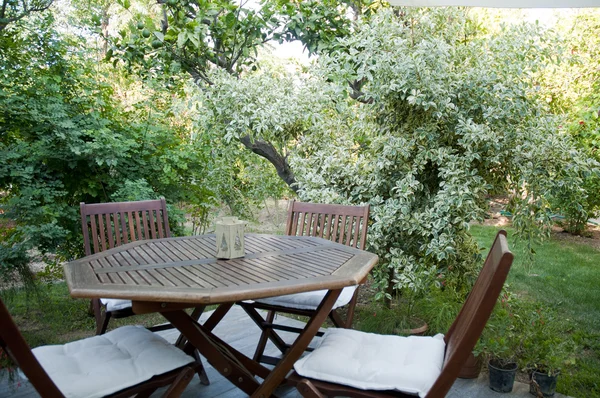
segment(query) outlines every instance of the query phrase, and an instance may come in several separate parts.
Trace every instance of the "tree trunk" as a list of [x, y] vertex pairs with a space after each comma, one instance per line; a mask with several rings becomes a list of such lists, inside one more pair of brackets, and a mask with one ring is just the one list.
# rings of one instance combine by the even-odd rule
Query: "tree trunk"
[[105, 58], [108, 50], [108, 35], [109, 19], [108, 10], [110, 5], [108, 4], [103, 7], [102, 12], [101, 20], [102, 42], [101, 59]]
[[279, 176], [294, 192], [298, 193], [298, 188], [297, 188], [294, 174], [287, 161], [287, 156], [282, 156], [270, 142], [259, 140], [252, 140], [249, 134], [240, 138], [240, 140], [245, 147], [249, 149], [254, 153], [267, 159], [275, 168]]

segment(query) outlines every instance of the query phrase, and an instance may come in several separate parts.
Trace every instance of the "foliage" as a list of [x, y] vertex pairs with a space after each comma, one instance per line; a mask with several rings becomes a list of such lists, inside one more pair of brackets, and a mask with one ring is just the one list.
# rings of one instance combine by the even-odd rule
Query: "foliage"
[[562, 335], [557, 327], [559, 321], [556, 319], [557, 315], [553, 309], [546, 306], [541, 305], [529, 308], [523, 342], [523, 357], [522, 362], [525, 368], [531, 371], [536, 371], [552, 375], [556, 375], [567, 367], [575, 364], [575, 344], [572, 339], [566, 338]]
[[[296, 77], [281, 69], [273, 69], [247, 74], [242, 80], [217, 70], [209, 76], [215, 84], [201, 92], [197, 99], [202, 106], [205, 113], [200, 121], [204, 129], [220, 135], [220, 140], [225, 143], [242, 142], [244, 146], [259, 154], [268, 153], [270, 158], [278, 164], [277, 170], [279, 177], [295, 188], [292, 175], [286, 160], [300, 138], [310, 132], [312, 127], [320, 123], [327, 117], [331, 107], [331, 95], [320, 81], [309, 77]], [[283, 193], [282, 188], [278, 188], [279, 193]]]
[[443, 279], [450, 273], [458, 291], [471, 285], [479, 257], [477, 247], [469, 234], [469, 221], [483, 218], [486, 194], [510, 191], [515, 225], [520, 233], [532, 239], [547, 231], [551, 213], [550, 198], [562, 192], [581, 191], [582, 174], [588, 169], [588, 159], [576, 150], [566, 135], [557, 133], [556, 124], [537, 97], [532, 76], [544, 64], [547, 47], [538, 39], [544, 35], [539, 26], [519, 25], [492, 37], [478, 37], [461, 9], [408, 9], [400, 17], [385, 11], [368, 21], [360, 23], [354, 35], [341, 40], [335, 56], [320, 56], [320, 73], [342, 89], [347, 81], [361, 81], [362, 104], [338, 109], [337, 117], [346, 123], [347, 128], [302, 138], [292, 162], [304, 200], [350, 203], [371, 203], [371, 221], [368, 244], [380, 257], [380, 267], [375, 273], [377, 282], [390, 298], [394, 288], [403, 288], [398, 276], [406, 273], [419, 275], [434, 266]]
[[568, 320], [558, 320], [556, 311], [548, 306], [528, 298], [517, 296], [506, 287], [489, 321], [475, 350], [476, 354], [482, 353], [502, 366], [512, 362], [518, 362], [521, 368], [530, 372], [534, 370], [552, 375], [557, 374], [576, 363], [576, 348], [574, 340], [568, 333], [564, 334], [566, 327], [568, 332], [572, 332], [573, 324]]
[[[2, 198], [5, 217], [16, 222], [16, 237], [25, 250], [36, 247], [43, 253], [56, 252], [60, 259], [69, 259], [81, 254], [82, 250], [78, 211], [79, 202], [106, 201], [129, 180], [145, 179], [156, 196], [164, 195], [169, 202], [185, 200], [193, 202], [194, 191], [185, 187], [202, 183], [206, 152], [194, 152], [194, 141], [190, 146], [186, 125], [181, 123], [171, 109], [173, 94], [139, 90], [132, 104], [119, 102], [119, 92], [108, 81], [112, 79], [93, 59], [93, 53], [85, 48], [85, 41], [78, 37], [60, 37], [50, 13], [36, 19], [23, 21], [4, 30], [1, 37], [0, 56], [3, 66], [0, 70], [0, 159], [0, 188], [6, 193]], [[124, 88], [128, 85], [115, 73], [115, 80]]]
[[212, 83], [208, 74], [215, 67], [221, 68], [230, 74], [239, 74], [245, 67], [253, 64], [259, 46], [270, 40], [276, 27], [277, 19], [265, 8], [254, 9], [230, 0], [208, 1], [187, 0], [179, 1], [162, 1], [139, 12], [132, 7], [130, 0], [121, 0], [120, 4], [131, 13], [127, 25], [120, 30], [113, 49], [106, 56], [117, 56], [123, 59], [130, 65], [141, 65], [147, 70], [156, 67], [165, 72], [180, 70], [187, 72], [199, 83]]
[[[562, 128], [573, 136], [577, 141], [595, 161], [600, 161], [599, 149], [600, 137], [600, 71], [598, 67], [598, 60], [600, 56], [600, 13], [595, 9], [570, 13], [556, 25], [561, 38], [555, 42], [556, 61], [540, 73], [540, 90], [554, 113], [564, 115], [565, 119]], [[567, 231], [578, 235], [584, 232], [588, 218], [594, 216], [600, 208], [600, 175], [596, 168], [593, 173], [586, 174], [583, 186], [584, 190], [575, 201], [567, 196], [558, 196], [556, 203], [565, 219], [562, 224]]]
[[[532, 321], [540, 318], [536, 310], [542, 308], [541, 313], [545, 323], [542, 333], [548, 333], [549, 337], [558, 336], [562, 344], [558, 349], [564, 361], [557, 391], [572, 396], [600, 397], [600, 386], [598, 382], [598, 369], [600, 369], [600, 304], [595, 288], [600, 282], [600, 274], [597, 269], [600, 253], [591, 240], [573, 239], [565, 239], [565, 234], [557, 233], [552, 235], [552, 239], [534, 246], [536, 253], [533, 269], [529, 266], [527, 256], [528, 248], [524, 241], [518, 240], [509, 228], [509, 246], [515, 257], [507, 282], [520, 300], [526, 300], [525, 311], [521, 312], [528, 329]], [[498, 228], [489, 226], [473, 226], [471, 230], [480, 245], [489, 247]], [[525, 368], [528, 363], [524, 360], [520, 360], [521, 368]]]
[[493, 360], [502, 368], [511, 363], [515, 363], [523, 354], [523, 343], [526, 336], [526, 330], [525, 326], [527, 322], [526, 317], [522, 309], [523, 303], [517, 296], [510, 292], [506, 285], [483, 332], [480, 340], [475, 350], [475, 355], [483, 354], [489, 360]]
[[6, 28], [10, 24], [18, 21], [26, 17], [32, 13], [42, 12], [49, 8], [52, 4], [54, 0], [2, 0], [0, 7], [0, 32]]
[[285, 0], [264, 1], [266, 9], [270, 10], [279, 21], [280, 28], [273, 34], [273, 38], [281, 42], [299, 40], [311, 54], [330, 53], [336, 50], [338, 43], [337, 39], [348, 36], [352, 32], [354, 23], [358, 16], [369, 17], [377, 10], [383, 7], [383, 2], [376, 0], [341, 1], [337, 0], [316, 1], [312, 0], [295, 1]]

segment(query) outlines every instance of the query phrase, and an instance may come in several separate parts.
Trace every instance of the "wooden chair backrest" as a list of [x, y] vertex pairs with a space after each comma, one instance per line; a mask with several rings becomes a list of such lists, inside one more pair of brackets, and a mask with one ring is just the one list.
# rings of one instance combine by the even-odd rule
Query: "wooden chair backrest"
[[367, 233], [369, 214], [369, 205], [363, 206], [356, 206], [308, 203], [292, 200], [288, 210], [288, 215], [285, 234], [295, 236], [312, 236], [319, 237], [360, 249], [365, 249]]
[[491, 314], [504, 285], [513, 260], [513, 254], [509, 251], [506, 236], [506, 232], [502, 230], [498, 232], [477, 279], [459, 314], [445, 335], [446, 347], [445, 357], [442, 372], [428, 393], [426, 397], [444, 397], [449, 390], [457, 377], [462, 366], [473, 349], [483, 330]]
[[165, 198], [155, 200], [90, 204], [80, 203], [81, 222], [84, 239], [85, 254], [89, 255], [131, 242], [140, 240], [170, 237], [170, 232]]
[[0, 346], [16, 363], [21, 369], [38, 392], [43, 393], [43, 397], [65, 397], [57, 387], [37, 360], [14, 322], [1, 298], [0, 300]]

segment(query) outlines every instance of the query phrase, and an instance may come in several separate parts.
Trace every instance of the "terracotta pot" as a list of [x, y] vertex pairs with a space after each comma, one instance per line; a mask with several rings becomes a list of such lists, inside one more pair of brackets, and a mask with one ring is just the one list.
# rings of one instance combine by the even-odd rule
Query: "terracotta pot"
[[481, 370], [482, 365], [482, 361], [480, 356], [476, 357], [471, 352], [461, 369], [458, 376], [459, 378], [468, 379], [473, 379], [478, 378]]
[[413, 328], [401, 329], [395, 329], [394, 332], [401, 335], [408, 335], [421, 336], [425, 334], [427, 332], [428, 328], [428, 324], [424, 321], [418, 318], [411, 318], [411, 319], [415, 325], [420, 325]]

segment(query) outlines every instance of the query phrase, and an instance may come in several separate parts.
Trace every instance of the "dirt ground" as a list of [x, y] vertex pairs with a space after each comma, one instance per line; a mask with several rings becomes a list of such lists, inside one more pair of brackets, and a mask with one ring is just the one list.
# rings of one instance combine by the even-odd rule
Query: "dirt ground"
[[[580, 236], [569, 234], [564, 229], [557, 225], [552, 226], [552, 238], [561, 241], [571, 242], [585, 244], [600, 250], [600, 226], [595, 224], [589, 223], [584, 235]], [[510, 219], [507, 217], [502, 215], [501, 211], [505, 209], [508, 200], [505, 198], [494, 198], [490, 200], [490, 208], [487, 219], [483, 223], [483, 225], [501, 226], [510, 225]]]

